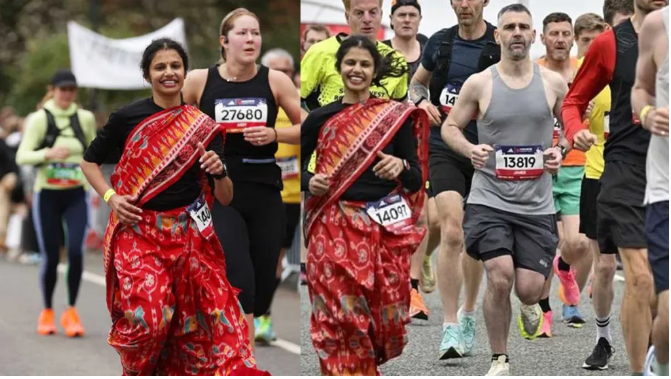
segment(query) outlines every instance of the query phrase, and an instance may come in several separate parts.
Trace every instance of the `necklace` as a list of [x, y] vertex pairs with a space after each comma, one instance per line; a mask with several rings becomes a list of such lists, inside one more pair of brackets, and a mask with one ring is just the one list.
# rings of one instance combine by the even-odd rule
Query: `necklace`
[[[235, 82], [239, 81], [237, 76], [229, 77], [228, 76], [228, 66], [224, 66], [222, 75], [223, 79], [227, 81], [228, 82]], [[255, 74], [255, 72], [252, 72], [252, 78]], [[247, 79], [245, 76], [243, 79]]]

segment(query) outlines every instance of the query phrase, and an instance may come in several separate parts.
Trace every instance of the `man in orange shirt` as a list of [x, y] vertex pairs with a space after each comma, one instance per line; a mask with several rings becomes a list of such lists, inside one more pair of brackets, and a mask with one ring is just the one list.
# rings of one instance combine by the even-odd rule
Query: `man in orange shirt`
[[[588, 253], [588, 242], [585, 236], [579, 233], [580, 217], [580, 201], [581, 185], [584, 174], [585, 153], [575, 150], [568, 151], [568, 144], [564, 138], [561, 123], [556, 120], [553, 143], [561, 148], [564, 157], [561, 168], [554, 178], [553, 193], [558, 219], [559, 249], [561, 253], [553, 262], [554, 271], [560, 280], [559, 296], [564, 304], [562, 314], [563, 318], [569, 326], [580, 327], [585, 323], [577, 308], [581, 291], [585, 284], [591, 267], [591, 257]], [[546, 48], [546, 55], [536, 62], [563, 76], [569, 85], [577, 68], [577, 58], [569, 56], [575, 37], [571, 19], [566, 13], [550, 13], [543, 21], [543, 32], [540, 39]], [[549, 298], [552, 276], [548, 276], [543, 295], [539, 304], [543, 312], [543, 323], [539, 336], [551, 338], [552, 313], [549, 303]], [[578, 273], [571, 269], [571, 264], [576, 265]]]

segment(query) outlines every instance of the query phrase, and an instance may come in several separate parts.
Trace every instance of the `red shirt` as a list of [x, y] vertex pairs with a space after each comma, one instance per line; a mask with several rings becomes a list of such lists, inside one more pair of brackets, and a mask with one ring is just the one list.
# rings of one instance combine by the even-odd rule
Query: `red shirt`
[[590, 101], [600, 93], [612, 80], [616, 62], [616, 45], [614, 31], [610, 29], [597, 37], [591, 45], [563, 103], [561, 112], [565, 130], [565, 136], [571, 146], [573, 146], [573, 140], [576, 133], [581, 130], [586, 128], [582, 121], [582, 116], [585, 112]]

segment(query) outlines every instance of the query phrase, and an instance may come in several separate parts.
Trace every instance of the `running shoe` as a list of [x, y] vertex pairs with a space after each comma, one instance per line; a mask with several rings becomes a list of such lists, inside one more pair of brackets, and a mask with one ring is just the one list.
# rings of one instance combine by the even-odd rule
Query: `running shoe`
[[418, 291], [413, 288], [411, 291], [411, 298], [409, 312], [411, 318], [419, 319], [424, 320], [428, 320], [429, 311], [425, 305], [423, 299], [421, 295]]
[[508, 362], [506, 362], [506, 355], [501, 355], [503, 356], [499, 356], [497, 360], [493, 360], [491, 364], [490, 370], [488, 372], [485, 376], [510, 376], [510, 366]]
[[543, 320], [541, 329], [540, 333], [538, 337], [541, 338], [551, 338], [552, 336], [552, 330], [551, 332], [552, 324], [552, 311], [548, 311], [543, 313]]
[[648, 350], [646, 357], [643, 374], [645, 376], [659, 376], [654, 371], [656, 360], [655, 349], [654, 345], [651, 345]]
[[38, 334], [43, 335], [48, 335], [56, 333], [56, 327], [54, 319], [54, 313], [52, 309], [43, 309], [40, 314], [38, 320], [38, 325], [37, 330]]
[[439, 352], [440, 358], [438, 359], [442, 360], [454, 358], [462, 358], [464, 354], [463, 351], [463, 343], [459, 327], [455, 327], [454, 325], [444, 325], [442, 339]]
[[475, 328], [476, 319], [474, 315], [468, 316], [463, 314], [461, 307], [458, 312], [458, 320], [463, 343], [463, 356], [470, 356], [475, 347], [476, 337], [476, 326]]
[[420, 288], [422, 292], [426, 293], [430, 293], [434, 291], [436, 287], [436, 279], [431, 258], [431, 256], [425, 256], [422, 268], [422, 271], [420, 279]]
[[577, 306], [571, 306], [563, 305], [562, 312], [562, 317], [565, 323], [567, 323], [569, 327], [577, 328], [581, 328], [586, 322], [584, 318], [579, 311]]
[[65, 333], [67, 337], [75, 337], [84, 335], [84, 329], [82, 325], [76, 310], [74, 307], [68, 307], [63, 313], [61, 317], [61, 326], [65, 329]]
[[521, 304], [520, 311], [517, 322], [519, 331], [523, 338], [530, 340], [536, 339], [542, 329], [543, 323], [543, 312], [538, 304], [530, 305]]
[[594, 348], [592, 353], [585, 361], [582, 366], [584, 369], [591, 370], [606, 370], [608, 367], [608, 363], [614, 353], [614, 350], [606, 338], [600, 337], [598, 342]]
[[262, 316], [254, 319], [255, 329], [255, 340], [261, 342], [268, 344], [272, 342], [277, 340], [277, 336], [274, 330], [272, 321], [270, 316]]
[[562, 302], [567, 305], [577, 305], [580, 300], [580, 290], [576, 281], [573, 269], [566, 271], [559, 270], [558, 266], [559, 256], [556, 256], [553, 262], [554, 271], [560, 281], [559, 292], [559, 296]]

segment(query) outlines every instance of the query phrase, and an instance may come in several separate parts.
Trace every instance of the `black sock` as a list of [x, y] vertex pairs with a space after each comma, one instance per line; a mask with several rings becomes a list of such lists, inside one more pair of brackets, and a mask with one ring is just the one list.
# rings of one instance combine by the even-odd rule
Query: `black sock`
[[506, 357], [505, 363], [509, 363], [509, 356], [508, 358], [507, 354], [493, 354], [492, 357], [492, 361], [494, 361], [498, 360], [499, 357], [503, 355], [504, 356]]
[[419, 279], [411, 279], [411, 284], [412, 288], [418, 291]]
[[306, 264], [304, 263], [300, 263], [300, 272], [304, 274], [306, 273]]
[[569, 271], [571, 266], [564, 261], [562, 257], [559, 257], [558, 268], [559, 270], [564, 271]]
[[545, 313], [551, 311], [551, 309], [549, 301], [549, 297], [547, 298], [541, 299], [539, 302], [539, 304], [544, 314]]

